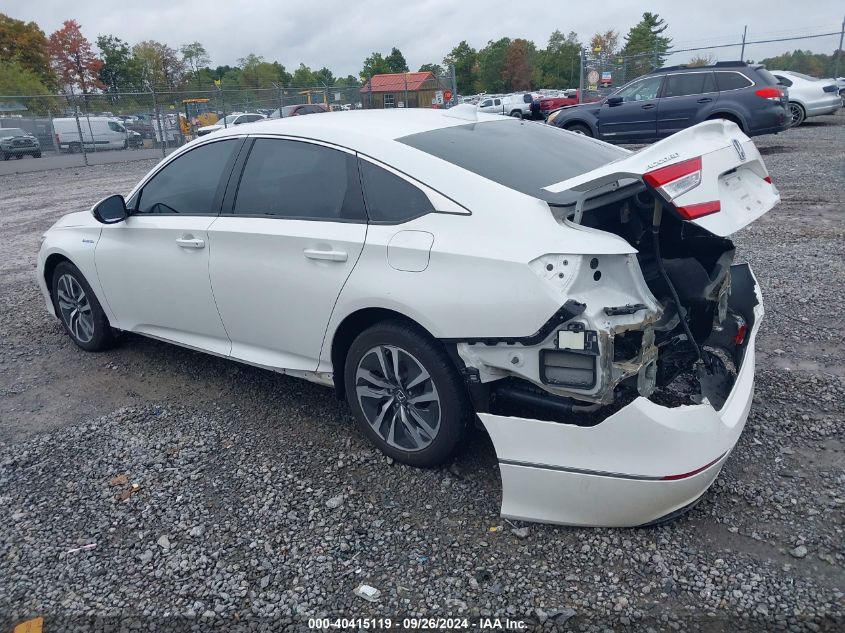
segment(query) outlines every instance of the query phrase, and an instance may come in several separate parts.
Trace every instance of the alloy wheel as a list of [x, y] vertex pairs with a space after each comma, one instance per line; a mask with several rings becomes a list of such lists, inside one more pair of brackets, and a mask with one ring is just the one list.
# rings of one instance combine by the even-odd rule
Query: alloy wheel
[[57, 295], [58, 305], [64, 322], [74, 337], [82, 343], [89, 343], [93, 338], [95, 329], [92, 308], [84, 290], [78, 280], [72, 274], [63, 274], [57, 281]]
[[366, 352], [361, 358], [356, 369], [356, 389], [358, 401], [365, 418], [376, 434], [390, 446], [408, 452], [416, 452], [427, 448], [436, 438], [440, 425], [441, 409], [438, 391], [429, 373], [418, 359], [404, 349], [389, 345], [379, 345]]
[[791, 125], [794, 126], [799, 125], [803, 121], [804, 115], [801, 106], [795, 103], [789, 105], [790, 110], [791, 120]]

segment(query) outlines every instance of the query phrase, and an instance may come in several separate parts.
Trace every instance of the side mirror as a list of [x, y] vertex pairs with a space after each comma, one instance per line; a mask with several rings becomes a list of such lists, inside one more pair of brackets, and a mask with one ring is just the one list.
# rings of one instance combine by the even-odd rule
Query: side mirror
[[619, 96], [613, 96], [607, 98], [606, 103], [610, 106], [615, 106], [620, 104], [623, 102], [623, 98]]
[[105, 198], [99, 202], [93, 207], [92, 212], [95, 218], [100, 222], [104, 224], [112, 224], [120, 222], [124, 220], [128, 217], [128, 212], [123, 196], [117, 194]]

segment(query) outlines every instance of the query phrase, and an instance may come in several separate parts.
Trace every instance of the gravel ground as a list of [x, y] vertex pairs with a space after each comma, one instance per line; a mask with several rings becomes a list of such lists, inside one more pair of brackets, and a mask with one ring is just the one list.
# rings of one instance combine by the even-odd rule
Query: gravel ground
[[[843, 630], [845, 463], [843, 458], [845, 266], [843, 218], [845, 179], [845, 116], [822, 117], [785, 134], [757, 139], [784, 202], [737, 236], [738, 258], [751, 261], [764, 291], [767, 312], [758, 341], [757, 389], [747, 428], [716, 484], [692, 512], [665, 527], [633, 530], [579, 529], [505, 522], [498, 517], [499, 481], [494, 452], [482, 431], [449, 467], [424, 471], [390, 463], [356, 431], [345, 408], [321, 387], [131, 335], [117, 349], [97, 356], [79, 351], [46, 313], [33, 279], [38, 236], [64, 212], [86, 207], [107, 193], [129, 190], [153, 161], [0, 177], [0, 340], [0, 557], [0, 632], [29, 617], [45, 616], [45, 630], [276, 630], [306, 627], [308, 617], [458, 616], [476, 630], [482, 616], [521, 620], [527, 627], [584, 631], [661, 630]], [[372, 604], [352, 593], [363, 582], [382, 592]]]

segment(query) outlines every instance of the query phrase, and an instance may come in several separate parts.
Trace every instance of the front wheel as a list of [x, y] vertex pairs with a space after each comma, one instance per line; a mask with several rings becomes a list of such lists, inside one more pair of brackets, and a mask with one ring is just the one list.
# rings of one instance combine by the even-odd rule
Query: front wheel
[[361, 333], [353, 342], [347, 355], [344, 374], [347, 401], [363, 433], [384, 453], [396, 460], [416, 467], [432, 467], [441, 464], [455, 452], [465, 439], [470, 417], [470, 409], [462, 378], [440, 344], [419, 330], [400, 322], [388, 321], [373, 326]]
[[580, 124], [573, 124], [566, 127], [565, 129], [576, 134], [583, 135], [591, 137], [593, 136], [591, 130], [587, 126]]
[[803, 123], [806, 117], [806, 114], [803, 107], [798, 103], [794, 102], [790, 102], [789, 105], [790, 116], [791, 118], [790, 127], [797, 127]]
[[37, 152], [33, 154], [32, 153], [32, 157], [38, 159], [36, 158], [41, 158], [42, 155], [41, 152]]
[[76, 345], [87, 351], [100, 351], [110, 348], [114, 343], [115, 339], [107, 317], [89, 284], [77, 267], [67, 260], [57, 265], [54, 271], [51, 288], [55, 311], [66, 331]]
[[10, 157], [11, 156], [7, 153], [3, 152], [2, 155], [2, 157], [4, 161], [8, 161]]

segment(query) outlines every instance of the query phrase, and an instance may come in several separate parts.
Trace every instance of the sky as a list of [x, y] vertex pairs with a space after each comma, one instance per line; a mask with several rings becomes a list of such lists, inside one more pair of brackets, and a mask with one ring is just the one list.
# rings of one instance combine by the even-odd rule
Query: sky
[[[322, 0], [307, 2], [284, 2], [280, 0], [242, 0], [223, 2], [204, 0], [146, 0], [129, 4], [86, 0], [0, 0], [0, 12], [20, 20], [34, 21], [49, 35], [67, 19], [75, 19], [91, 42], [100, 34], [113, 34], [132, 44], [151, 38], [176, 48], [196, 40], [205, 45], [214, 66], [235, 63], [250, 52], [281, 63], [291, 72], [302, 62], [314, 69], [326, 66], [337, 76], [358, 75], [364, 59], [374, 51], [387, 54], [394, 45], [402, 51], [412, 71], [425, 63], [438, 63], [462, 39], [477, 49], [500, 37], [523, 37], [543, 48], [552, 30], [575, 31], [585, 43], [593, 33], [611, 28], [625, 35], [647, 9], [665, 18], [676, 49], [740, 42], [744, 26], [748, 25], [748, 41], [833, 32], [837, 35], [813, 39], [746, 46], [746, 59], [759, 59], [797, 48], [829, 53], [837, 48], [844, 4], [839, 0], [804, 0], [799, 4], [783, 0], [653, 0], [647, 4], [620, 0], [596, 2], [568, 2], [564, 0], [517, 4], [510, 0]], [[719, 60], [738, 59], [740, 51], [738, 47], [706, 51]], [[666, 60], [670, 63], [685, 63], [693, 53], [680, 53]]]

